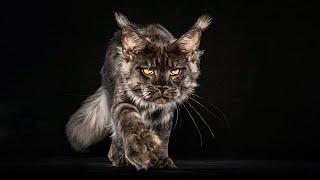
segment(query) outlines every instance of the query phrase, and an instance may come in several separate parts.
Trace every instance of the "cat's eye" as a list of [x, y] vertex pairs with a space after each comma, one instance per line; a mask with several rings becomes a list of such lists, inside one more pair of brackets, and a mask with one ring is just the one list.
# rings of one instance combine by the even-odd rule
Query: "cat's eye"
[[150, 68], [143, 68], [142, 71], [143, 74], [147, 76], [151, 76], [154, 75], [154, 70]]
[[170, 70], [170, 75], [172, 76], [176, 76], [180, 74], [180, 69], [178, 68], [176, 69], [174, 69]]

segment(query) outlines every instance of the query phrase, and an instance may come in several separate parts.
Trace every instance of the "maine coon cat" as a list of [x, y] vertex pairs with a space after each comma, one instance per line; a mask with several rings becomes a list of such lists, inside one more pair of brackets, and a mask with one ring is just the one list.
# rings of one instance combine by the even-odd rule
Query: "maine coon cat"
[[119, 13], [115, 13], [115, 18], [120, 30], [116, 32], [110, 42], [106, 53], [105, 62], [101, 70], [102, 84], [93, 95], [87, 98], [82, 105], [71, 117], [66, 126], [66, 133], [72, 147], [76, 150], [81, 151], [110, 135], [112, 141], [108, 155], [108, 157], [114, 166], [120, 167], [130, 165], [134, 165], [137, 169], [160, 168], [174, 168], [175, 164], [168, 155], [168, 146], [170, 133], [173, 122], [172, 118], [177, 104], [184, 102], [197, 86], [197, 79], [200, 73], [199, 67], [200, 57], [203, 53], [199, 48], [202, 32], [211, 24], [211, 19], [208, 15], [201, 16], [189, 30], [179, 38], [175, 38], [166, 28], [159, 24], [153, 24], [142, 26], [131, 23], [125, 16]]

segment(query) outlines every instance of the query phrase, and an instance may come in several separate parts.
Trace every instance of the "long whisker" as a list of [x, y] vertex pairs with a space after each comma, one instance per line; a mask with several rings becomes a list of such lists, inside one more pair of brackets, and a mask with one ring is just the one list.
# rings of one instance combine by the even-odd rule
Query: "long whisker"
[[203, 99], [203, 98], [196, 94], [190, 94], [192, 95], [199, 98], [200, 99], [204, 101], [214, 108], [219, 111], [219, 114], [220, 112], [223, 116], [223, 117], [227, 119], [227, 118], [224, 112], [218, 107], [212, 104], [207, 102], [204, 100]]
[[[206, 110], [212, 115], [216, 118], [220, 120], [225, 121], [225, 122], [229, 130], [230, 128], [230, 124], [226, 116], [223, 112], [222, 110], [217, 107], [216, 107], [211, 104], [210, 105], [218, 111], [219, 111], [220, 115], [221, 113], [223, 117], [223, 119], [222, 119], [212, 112], [210, 110], [197, 100], [193, 98], [190, 95], [189, 98], [198, 104]], [[189, 94], [195, 97], [197, 97], [202, 100], [204, 101], [201, 97], [195, 94]]]
[[213, 116], [214, 116], [214, 118], [221, 120], [223, 120], [214, 113], [208, 109], [208, 108], [198, 101], [190, 96], [187, 98], [190, 99], [198, 104], [202, 107], [209, 113]]
[[182, 117], [179, 122], [179, 128], [180, 128], [183, 120]]
[[177, 106], [176, 111], [176, 115], [175, 122], [173, 130], [174, 131], [178, 123], [179, 115], [179, 104], [177, 104], [176, 108]]
[[198, 132], [200, 139], [200, 145], [202, 148], [202, 135], [200, 131], [200, 130], [195, 122], [194, 118], [193, 117], [185, 105], [182, 103], [183, 107], [184, 107], [191, 118]]
[[[195, 99], [190, 96], [188, 98], [192, 100], [198, 104], [206, 110], [212, 115], [216, 117], [214, 118], [218, 118], [216, 114], [215, 114], [211, 111], [205, 106], [201, 103]], [[193, 95], [195, 94], [191, 94], [189, 95]]]
[[201, 115], [190, 103], [186, 101], [186, 102], [197, 114], [206, 126], [209, 130], [213, 138], [213, 140], [215, 140], [215, 136], [211, 128]]

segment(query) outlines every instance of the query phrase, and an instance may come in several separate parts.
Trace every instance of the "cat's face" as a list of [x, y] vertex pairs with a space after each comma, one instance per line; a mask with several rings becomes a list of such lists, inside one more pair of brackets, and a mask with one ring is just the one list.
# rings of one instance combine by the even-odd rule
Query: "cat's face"
[[[191, 93], [192, 93], [197, 85], [196, 80], [199, 74], [199, 70], [197, 62], [188, 62], [187, 58], [184, 54], [180, 54], [177, 52], [170, 52], [162, 51], [159, 49], [156, 48], [143, 51], [133, 58], [132, 61], [122, 63], [123, 71], [126, 73], [125, 78], [125, 83], [129, 91], [129, 96], [137, 101], [137, 103], [144, 103], [153, 102], [157, 104], [165, 104], [171, 102], [178, 102], [182, 101]], [[126, 72], [125, 72], [127, 67], [131, 68]]]
[[[120, 72], [123, 78], [123, 83], [127, 95], [138, 105], [147, 105], [151, 103], [162, 105], [169, 103], [184, 101], [194, 90], [197, 85], [197, 79], [200, 73], [199, 66], [200, 57], [203, 52], [198, 49], [200, 41], [201, 33], [210, 23], [211, 18], [205, 17], [201, 17], [196, 23], [193, 28], [180, 38], [168, 40], [163, 36], [161, 36], [161, 29], [150, 30], [151, 32], [146, 33], [140, 32], [132, 26], [129, 22], [123, 23], [124, 20], [127, 21], [122, 15], [118, 16], [117, 20], [120, 27], [122, 27], [122, 46], [121, 53], [123, 57], [123, 61], [121, 63]], [[121, 26], [126, 23], [126, 26]]]

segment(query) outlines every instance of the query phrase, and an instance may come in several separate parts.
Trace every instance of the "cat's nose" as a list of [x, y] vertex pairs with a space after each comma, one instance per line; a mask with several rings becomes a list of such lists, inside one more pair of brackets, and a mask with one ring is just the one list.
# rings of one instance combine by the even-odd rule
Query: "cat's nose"
[[158, 88], [161, 92], [162, 93], [163, 93], [169, 88], [166, 86], [159, 86]]

